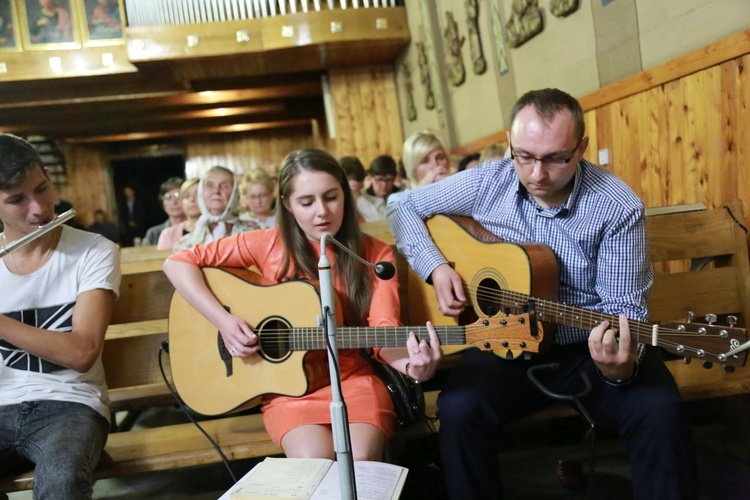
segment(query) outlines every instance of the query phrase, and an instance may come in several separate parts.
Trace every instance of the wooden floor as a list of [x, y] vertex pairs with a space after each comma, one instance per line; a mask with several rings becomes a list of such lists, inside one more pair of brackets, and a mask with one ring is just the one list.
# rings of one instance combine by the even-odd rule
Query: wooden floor
[[[556, 464], [559, 459], [583, 459], [587, 465], [590, 447], [587, 441], [581, 441], [588, 426], [577, 417], [545, 422], [532, 422], [507, 429], [506, 451], [501, 452], [501, 467], [508, 500], [589, 499], [587, 488], [577, 492], [568, 491], [561, 486], [556, 476]], [[696, 447], [698, 451], [701, 500], [737, 500], [750, 498], [750, 455], [746, 444], [738, 440], [738, 429], [718, 413], [710, 400], [690, 403]], [[126, 478], [103, 480], [96, 483], [94, 498], [115, 500], [146, 499], [216, 499], [232, 485], [230, 477], [224, 466], [215, 465], [187, 470], [145, 474]], [[437, 500], [446, 498], [440, 470], [436, 467], [436, 439], [423, 437], [413, 438], [405, 437], [393, 446], [397, 461], [411, 470], [402, 499]], [[611, 500], [630, 500], [629, 467], [617, 437], [604, 432], [598, 436], [593, 498]], [[150, 426], [160, 422], [184, 419], [176, 410], [164, 409], [142, 415], [137, 426]], [[257, 460], [233, 462], [232, 468], [236, 478], [244, 475]], [[9, 494], [11, 500], [31, 499], [30, 491]]]

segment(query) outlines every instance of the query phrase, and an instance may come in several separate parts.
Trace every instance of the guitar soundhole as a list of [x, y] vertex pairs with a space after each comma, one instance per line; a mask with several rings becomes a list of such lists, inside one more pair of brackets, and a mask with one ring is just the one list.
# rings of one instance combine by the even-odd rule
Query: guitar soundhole
[[495, 280], [490, 278], [483, 278], [478, 284], [476, 294], [476, 306], [480, 312], [480, 315], [484, 317], [493, 317], [499, 314], [501, 310], [500, 295], [501, 288], [499, 283]]
[[291, 326], [281, 318], [277, 317], [272, 317], [266, 319], [256, 327], [255, 332], [260, 338], [261, 354], [266, 360], [273, 362], [282, 362], [291, 355], [291, 343], [290, 339], [291, 331]]

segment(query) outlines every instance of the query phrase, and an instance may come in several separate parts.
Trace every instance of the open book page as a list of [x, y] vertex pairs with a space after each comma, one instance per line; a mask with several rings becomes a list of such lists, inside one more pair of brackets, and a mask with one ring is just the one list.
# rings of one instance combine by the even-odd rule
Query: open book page
[[[399, 466], [380, 462], [358, 461], [354, 463], [357, 494], [358, 500], [398, 500], [409, 470]], [[329, 471], [312, 496], [310, 500], [331, 500], [340, 499], [340, 483], [338, 473], [338, 464], [334, 463]]]
[[[220, 498], [220, 500], [258, 500], [267, 499], [280, 500], [284, 499], [293, 500], [303, 499], [324, 500], [341, 499], [340, 484], [336, 462], [325, 459], [305, 459], [273, 458], [269, 457], [257, 465]], [[408, 470], [399, 466], [378, 462], [355, 462], [355, 478], [357, 485], [357, 495], [360, 500], [397, 500], [402, 491]]]
[[239, 487], [235, 487], [230, 490], [230, 500], [261, 499], [282, 499], [286, 500], [309, 499], [334, 462], [326, 459], [311, 459], [275, 458], [269, 457], [259, 464], [238, 483]]

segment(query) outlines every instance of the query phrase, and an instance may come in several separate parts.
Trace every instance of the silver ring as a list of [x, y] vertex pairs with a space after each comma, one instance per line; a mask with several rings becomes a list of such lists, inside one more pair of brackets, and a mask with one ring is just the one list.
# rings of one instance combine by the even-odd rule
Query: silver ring
[[231, 352], [234, 354], [238, 351], [237, 350], [236, 348], [232, 348]]

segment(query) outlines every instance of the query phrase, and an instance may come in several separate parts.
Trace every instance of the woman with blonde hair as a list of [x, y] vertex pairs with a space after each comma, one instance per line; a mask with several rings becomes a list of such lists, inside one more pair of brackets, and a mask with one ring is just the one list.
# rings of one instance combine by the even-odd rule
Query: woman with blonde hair
[[412, 188], [423, 186], [440, 180], [450, 175], [450, 159], [437, 132], [433, 130], [428, 129], [412, 134], [404, 143], [402, 160]]
[[239, 214], [239, 220], [255, 222], [262, 229], [276, 226], [276, 218], [273, 207], [273, 203], [275, 188], [275, 183], [272, 177], [263, 170], [259, 169], [252, 169], [244, 172], [240, 182], [240, 196], [241, 204], [244, 210]]

